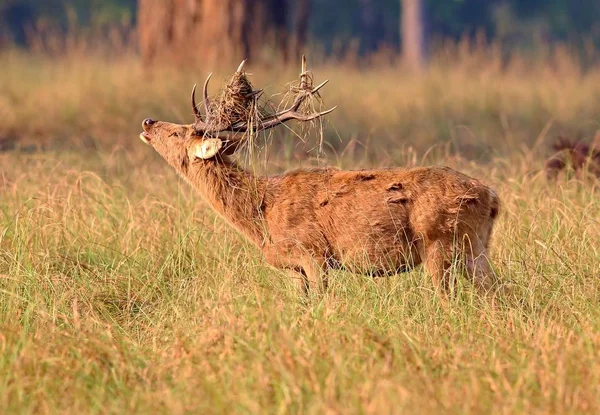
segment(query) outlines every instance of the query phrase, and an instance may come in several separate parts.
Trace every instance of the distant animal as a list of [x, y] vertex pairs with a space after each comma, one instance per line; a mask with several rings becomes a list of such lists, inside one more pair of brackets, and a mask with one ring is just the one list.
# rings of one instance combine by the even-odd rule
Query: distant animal
[[555, 153], [546, 161], [545, 166], [546, 176], [550, 179], [556, 179], [559, 173], [569, 167], [573, 169], [576, 175], [581, 176], [582, 173], [587, 172], [600, 178], [600, 133], [596, 135], [593, 143], [589, 144], [579, 140], [574, 140], [563, 136], [559, 136], [552, 147]]
[[[182, 125], [148, 119], [143, 120], [141, 139], [152, 147], [184, 178], [201, 193], [210, 206], [261, 250], [268, 263], [290, 275], [303, 292], [326, 289], [328, 270], [339, 268], [374, 276], [389, 275], [407, 271], [422, 263], [433, 278], [436, 286], [447, 293], [450, 289], [453, 269], [462, 269], [470, 281], [484, 293], [495, 287], [496, 280], [488, 259], [492, 230], [500, 208], [500, 201], [495, 191], [478, 180], [446, 167], [395, 168], [351, 171], [332, 168], [300, 170], [272, 176], [257, 176], [237, 165], [229, 158], [247, 138], [249, 132], [256, 133], [282, 124], [290, 120], [309, 121], [323, 116], [333, 110], [306, 114], [301, 111], [302, 105], [328, 81], [314, 88], [307, 82], [307, 72], [303, 61], [300, 88], [292, 105], [285, 110], [267, 115], [253, 122], [243, 121], [215, 123], [215, 108], [207, 92], [208, 78], [204, 88], [205, 117], [197, 108], [193, 89], [192, 94], [192, 107], [196, 118], [193, 124]], [[257, 91], [250, 91], [245, 96], [257, 96]], [[243, 63], [236, 73], [242, 74]]]

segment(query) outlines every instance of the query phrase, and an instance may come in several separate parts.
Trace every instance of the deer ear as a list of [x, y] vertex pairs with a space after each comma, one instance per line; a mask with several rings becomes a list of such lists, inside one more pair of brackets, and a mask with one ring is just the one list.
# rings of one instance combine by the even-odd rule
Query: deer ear
[[223, 145], [222, 141], [217, 138], [211, 138], [203, 140], [199, 143], [193, 145], [190, 149], [190, 155], [197, 158], [202, 159], [209, 159], [215, 156], [221, 149]]

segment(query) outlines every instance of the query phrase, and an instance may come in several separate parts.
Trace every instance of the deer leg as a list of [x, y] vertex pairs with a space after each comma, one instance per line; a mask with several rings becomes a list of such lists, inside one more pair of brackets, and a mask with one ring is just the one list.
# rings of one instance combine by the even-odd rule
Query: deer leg
[[303, 294], [307, 294], [309, 290], [309, 285], [308, 280], [306, 275], [302, 269], [286, 269], [285, 271], [288, 276], [291, 280], [298, 291]]
[[496, 277], [491, 267], [487, 257], [487, 248], [491, 231], [491, 228], [479, 232], [478, 238], [466, 238], [464, 248], [463, 246], [465, 271], [467, 277], [481, 293], [486, 294], [494, 288], [497, 282]]
[[306, 258], [301, 260], [301, 267], [286, 270], [287, 275], [291, 278], [299, 292], [307, 295], [310, 291], [317, 292], [325, 292], [327, 288], [327, 273], [325, 265], [325, 261], [319, 261], [312, 258]]
[[490, 293], [495, 286], [497, 281], [486, 256], [486, 251], [484, 250], [475, 255], [470, 253], [466, 255], [465, 262], [465, 269], [468, 279], [474, 284], [478, 290], [484, 294]]
[[424, 258], [423, 263], [426, 270], [431, 276], [437, 289], [442, 289], [447, 294], [451, 292], [452, 278], [451, 270], [452, 264], [452, 252], [445, 248], [446, 245], [440, 241], [435, 242], [430, 244], [425, 249], [425, 253], [421, 256]]
[[326, 291], [328, 284], [327, 275], [326, 264], [325, 260], [310, 257], [302, 260], [302, 268], [306, 277], [307, 283], [308, 281], [309, 290], [322, 293]]

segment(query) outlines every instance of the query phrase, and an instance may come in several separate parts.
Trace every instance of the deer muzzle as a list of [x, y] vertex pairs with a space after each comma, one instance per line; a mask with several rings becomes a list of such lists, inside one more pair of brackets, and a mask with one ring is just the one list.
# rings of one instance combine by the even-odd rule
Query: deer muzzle
[[150, 118], [146, 118], [142, 123], [142, 127], [143, 131], [139, 136], [142, 141], [146, 144], [150, 144], [151, 138], [150, 133], [149, 135], [149, 130], [155, 123], [155, 121]]

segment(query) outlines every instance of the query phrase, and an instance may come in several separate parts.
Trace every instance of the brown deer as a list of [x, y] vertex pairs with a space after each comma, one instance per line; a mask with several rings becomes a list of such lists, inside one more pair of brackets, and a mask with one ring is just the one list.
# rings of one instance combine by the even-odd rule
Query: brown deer
[[587, 172], [599, 178], [600, 178], [600, 132], [595, 135], [592, 145], [579, 140], [573, 140], [563, 136], [559, 136], [552, 147], [555, 152], [545, 163], [545, 169], [547, 178], [552, 180], [557, 178], [560, 172], [570, 166], [578, 177]]
[[[152, 147], [184, 178], [203, 195], [212, 208], [243, 234], [261, 250], [269, 264], [290, 274], [304, 291], [326, 288], [328, 269], [338, 268], [376, 276], [404, 272], [422, 263], [437, 285], [446, 291], [451, 287], [452, 264], [457, 264], [477, 287], [486, 292], [494, 287], [495, 279], [487, 258], [492, 228], [499, 211], [499, 199], [491, 188], [477, 180], [446, 167], [397, 168], [351, 171], [328, 168], [294, 171], [281, 175], [265, 177], [256, 176], [235, 164], [230, 158], [250, 134], [269, 129], [291, 120], [304, 121], [315, 120], [333, 110], [305, 114], [300, 110], [304, 102], [318, 91], [327, 81], [314, 88], [306, 83], [306, 72], [303, 65], [300, 90], [290, 108], [266, 116], [258, 122], [237, 121], [220, 124], [214, 122], [207, 90], [208, 78], [204, 87], [205, 119], [197, 108], [193, 89], [192, 102], [195, 119], [194, 124], [182, 125], [148, 119], [143, 121], [141, 139]], [[248, 91], [247, 96], [256, 96], [258, 91]]]

